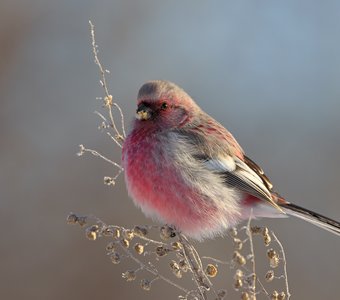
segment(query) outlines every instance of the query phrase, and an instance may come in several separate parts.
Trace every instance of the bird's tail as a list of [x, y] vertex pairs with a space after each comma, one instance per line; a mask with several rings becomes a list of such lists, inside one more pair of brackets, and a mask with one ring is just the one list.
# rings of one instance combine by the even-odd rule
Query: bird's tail
[[339, 236], [340, 236], [340, 222], [334, 220], [304, 208], [291, 203], [286, 202], [284, 203], [280, 203], [279, 206], [288, 214], [297, 217], [313, 224], [330, 232]]

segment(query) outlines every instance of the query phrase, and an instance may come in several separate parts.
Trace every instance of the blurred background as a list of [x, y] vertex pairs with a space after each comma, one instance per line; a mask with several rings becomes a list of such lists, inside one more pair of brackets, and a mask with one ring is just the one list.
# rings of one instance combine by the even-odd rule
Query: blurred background
[[[339, 186], [340, 148], [340, 3], [336, 1], [159, 1], [78, 0], [43, 1], [2, 0], [0, 4], [0, 137], [0, 220], [3, 231], [0, 249], [0, 299], [176, 299], [177, 291], [158, 281], [149, 293], [141, 290], [137, 282], [126, 283], [121, 274], [129, 265], [113, 266], [105, 255], [105, 243], [90, 242], [85, 237], [83, 229], [66, 225], [66, 216], [71, 211], [86, 214], [92, 213], [109, 223], [132, 227], [136, 224], [152, 224], [133, 204], [126, 194], [123, 175], [113, 189], [103, 184], [103, 176], [113, 175], [111, 165], [89, 155], [77, 158], [78, 144], [96, 149], [112, 159], [120, 160], [119, 149], [97, 128], [101, 120], [92, 111], [101, 109], [101, 102], [95, 98], [103, 96], [98, 74], [91, 52], [88, 19], [94, 21], [102, 64], [111, 71], [108, 81], [111, 92], [121, 105], [128, 121], [134, 116], [136, 94], [143, 82], [152, 79], [168, 79], [182, 86], [200, 105], [233, 133], [249, 156], [264, 168], [280, 193], [293, 202], [339, 220], [340, 216]], [[261, 220], [259, 224], [270, 226], [282, 240], [287, 256], [290, 287], [294, 299], [336, 299], [339, 293], [340, 238], [303, 222], [292, 218], [288, 220]], [[225, 259], [231, 256], [232, 250], [223, 239], [203, 242], [198, 246], [203, 254]], [[239, 299], [233, 292], [231, 276], [221, 284], [229, 291], [229, 299]], [[258, 265], [264, 264], [259, 257]]]

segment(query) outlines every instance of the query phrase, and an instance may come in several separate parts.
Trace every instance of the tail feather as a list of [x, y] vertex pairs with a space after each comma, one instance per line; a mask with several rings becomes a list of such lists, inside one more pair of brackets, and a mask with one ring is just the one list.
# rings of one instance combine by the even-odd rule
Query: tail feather
[[284, 210], [287, 214], [297, 217], [313, 224], [330, 232], [339, 236], [340, 236], [340, 222], [334, 220], [304, 208], [291, 203], [285, 203], [280, 204], [280, 205]]

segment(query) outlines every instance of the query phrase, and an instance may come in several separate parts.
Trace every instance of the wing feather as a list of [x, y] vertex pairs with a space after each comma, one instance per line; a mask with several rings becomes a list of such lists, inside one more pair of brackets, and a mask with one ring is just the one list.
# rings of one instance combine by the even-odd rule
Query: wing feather
[[231, 134], [223, 127], [219, 126], [218, 136], [214, 134], [208, 135], [199, 128], [208, 126], [200, 124], [200, 126], [187, 128], [176, 131], [179, 135], [194, 146], [195, 152], [191, 154], [194, 158], [202, 163], [204, 167], [211, 171], [219, 174], [225, 178], [225, 183], [234, 188], [254, 196], [269, 203], [283, 213], [283, 211], [278, 205], [272, 195], [272, 184], [261, 168], [249, 158], [244, 155], [243, 151]]

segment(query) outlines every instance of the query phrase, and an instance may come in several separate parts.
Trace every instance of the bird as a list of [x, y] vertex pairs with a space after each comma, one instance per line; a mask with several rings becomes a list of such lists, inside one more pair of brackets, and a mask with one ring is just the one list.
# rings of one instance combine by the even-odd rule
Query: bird
[[230, 132], [212, 117], [202, 110], [194, 100], [181, 88], [172, 82], [163, 80], [152, 80], [142, 85], [138, 93], [136, 114], [128, 134], [123, 144], [122, 161], [128, 194], [145, 215], [165, 224], [170, 224], [188, 237], [199, 240], [223, 235], [229, 229], [250, 218], [281, 218], [292, 216], [302, 219], [340, 236], [340, 222], [336, 221], [287, 201], [275, 190], [272, 183], [260, 166], [250, 159]]

